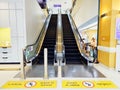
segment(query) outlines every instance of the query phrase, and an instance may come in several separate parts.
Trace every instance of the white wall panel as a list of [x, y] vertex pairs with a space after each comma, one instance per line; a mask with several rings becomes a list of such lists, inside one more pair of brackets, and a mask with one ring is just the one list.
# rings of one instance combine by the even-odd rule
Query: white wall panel
[[[74, 8], [73, 9], [72, 15], [75, 22], [78, 28], [80, 26], [89, 20], [97, 15], [98, 15], [98, 0], [77, 0], [77, 1], [76, 3], [77, 6], [79, 6], [79, 8], [76, 7]], [[79, 2], [81, 3], [77, 3], [78, 2]]]
[[16, 9], [15, 4], [15, 2], [9, 2], [9, 9]]
[[26, 25], [26, 30], [27, 34], [26, 32], [27, 36], [27, 44], [31, 44], [35, 42], [38, 37], [39, 34], [44, 24], [46, 18], [45, 15], [39, 5], [37, 1], [38, 0], [25, 0], [25, 11]]
[[11, 55], [13, 60], [10, 60], [14, 62], [15, 60], [15, 62], [19, 62], [18, 53], [18, 38], [16, 37], [12, 37], [12, 43], [11, 41], [12, 47], [11, 46], [12, 52], [11, 54], [13, 55]]
[[9, 27], [9, 11], [7, 10], [0, 10], [0, 27]]
[[11, 32], [11, 36], [17, 36], [17, 31], [18, 33], [17, 28], [16, 15], [16, 10], [10, 10], [9, 15], [10, 13], [10, 24]]
[[0, 2], [0, 9], [8, 9], [8, 2]]
[[21, 54], [22, 50], [26, 47], [23, 46], [25, 46], [24, 42], [24, 38], [22, 37], [18, 37], [18, 56], [20, 63], [22, 59], [23, 61], [22, 55], [24, 54]]
[[0, 62], [2, 62], [2, 56], [0, 52]]
[[23, 21], [24, 23], [23, 16], [23, 10], [16, 10], [16, 18], [17, 24], [16, 22], [17, 26], [16, 24], [17, 28], [18, 37], [19, 36], [24, 36], [24, 25]]
[[20, 0], [16, 1], [16, 2], [15, 6], [16, 4], [16, 9], [23, 9], [23, 1], [25, 0]]
[[0, 9], [23, 9], [23, 1], [25, 0], [0, 0]]
[[120, 73], [120, 45], [117, 45], [116, 48], [116, 71], [119, 71]]
[[11, 39], [15, 41], [12, 41], [12, 60], [10, 61], [16, 62], [20, 62], [20, 60], [18, 56], [19, 56], [18, 51], [18, 47], [19, 49], [18, 44], [18, 38], [15, 38]]

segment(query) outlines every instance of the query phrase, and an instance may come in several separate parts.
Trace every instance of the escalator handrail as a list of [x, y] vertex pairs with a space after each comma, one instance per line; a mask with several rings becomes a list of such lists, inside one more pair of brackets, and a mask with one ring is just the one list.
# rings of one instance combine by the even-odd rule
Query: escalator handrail
[[[40, 38], [43, 34], [44, 31], [46, 27], [46, 25], [48, 22], [48, 20], [51, 16], [51, 14], [49, 14], [46, 19], [44, 24], [38, 37], [36, 41], [32, 44], [27, 45], [23, 51], [23, 54], [25, 58], [24, 62], [29, 63], [31, 61], [28, 60], [27, 62], [26, 53], [27, 48], [28, 48], [32, 46], [35, 46], [38, 42]], [[33, 58], [37, 56], [39, 52], [36, 54], [35, 55]]]
[[[56, 39], [56, 48], [57, 52], [62, 52], [63, 50], [63, 48], [62, 48], [58, 50], [58, 48], [59, 46], [62, 47], [64, 43], [63, 40], [63, 34], [62, 21], [62, 15], [60, 11], [57, 17], [57, 26]], [[57, 44], [59, 43], [60, 45]], [[60, 44], [60, 43], [61, 43], [62, 44]]]
[[[68, 15], [70, 18], [72, 22], [71, 24], [74, 26], [74, 30], [77, 34], [78, 35], [80, 40], [78, 41], [83, 42], [83, 40], [81, 36], [78, 31], [77, 27], [71, 15], [69, 13]], [[81, 52], [82, 54], [82, 51]]]
[[84, 41], [83, 40], [79, 32], [78, 31], [77, 27], [71, 15], [70, 14], [70, 18], [71, 18], [76, 31], [80, 38], [80, 41]]

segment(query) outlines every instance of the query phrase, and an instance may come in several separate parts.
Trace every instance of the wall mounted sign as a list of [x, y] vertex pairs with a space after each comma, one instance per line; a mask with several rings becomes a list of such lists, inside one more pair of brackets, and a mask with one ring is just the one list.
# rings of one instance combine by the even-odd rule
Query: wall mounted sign
[[54, 7], [61, 7], [61, 4], [54, 4]]
[[11, 45], [11, 34], [10, 36], [11, 32], [10, 28], [0, 28], [0, 47], [10, 47]]
[[120, 40], [120, 18], [117, 18], [116, 21], [116, 39], [119, 40]]

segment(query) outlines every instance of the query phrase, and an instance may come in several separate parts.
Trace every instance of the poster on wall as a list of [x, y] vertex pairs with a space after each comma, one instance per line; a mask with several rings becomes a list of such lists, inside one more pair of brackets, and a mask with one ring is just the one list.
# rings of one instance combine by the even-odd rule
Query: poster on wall
[[11, 33], [10, 28], [0, 28], [0, 47], [11, 47], [11, 34], [10, 31]]
[[119, 40], [120, 40], [120, 18], [117, 18], [116, 21], [116, 39]]

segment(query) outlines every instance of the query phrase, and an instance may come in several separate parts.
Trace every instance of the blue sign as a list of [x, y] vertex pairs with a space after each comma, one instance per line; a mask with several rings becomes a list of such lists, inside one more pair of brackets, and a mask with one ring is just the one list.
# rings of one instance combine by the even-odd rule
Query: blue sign
[[120, 40], [120, 18], [117, 18], [116, 21], [116, 39]]
[[54, 7], [61, 7], [61, 4], [54, 4]]

